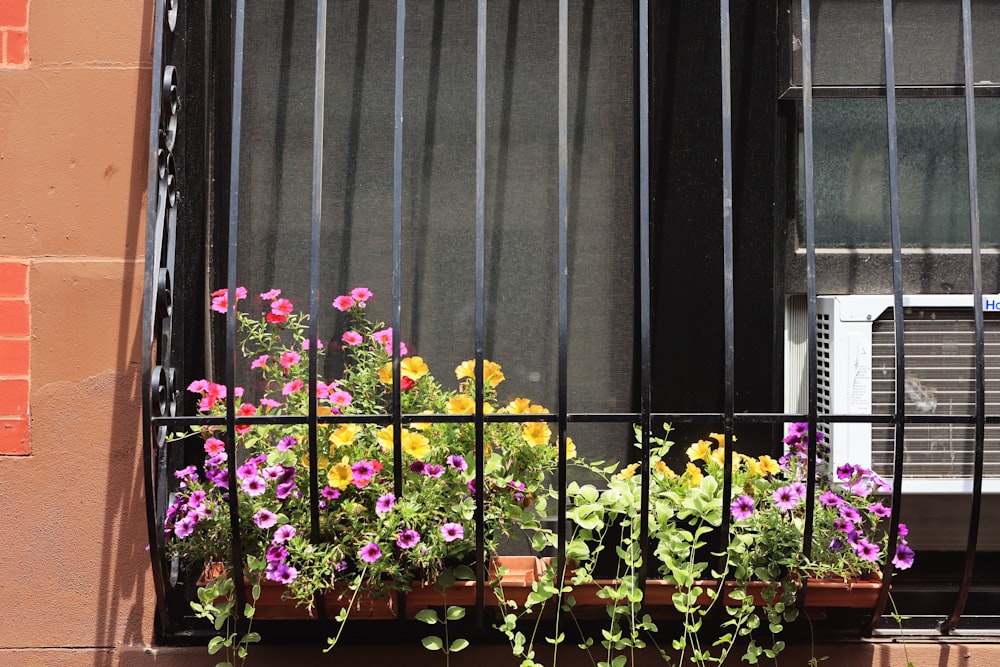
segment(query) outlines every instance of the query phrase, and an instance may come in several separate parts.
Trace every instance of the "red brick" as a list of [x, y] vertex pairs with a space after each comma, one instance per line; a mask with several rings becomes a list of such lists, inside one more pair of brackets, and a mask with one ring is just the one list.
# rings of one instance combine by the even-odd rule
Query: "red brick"
[[21, 263], [0, 261], [0, 297], [13, 297], [22, 298], [27, 295], [27, 265]]
[[0, 0], [0, 26], [15, 27], [26, 27], [28, 19], [28, 0]]
[[28, 404], [28, 381], [21, 379], [0, 379], [0, 415], [8, 417], [26, 417]]
[[27, 301], [21, 300], [16, 300], [0, 299], [0, 336], [26, 336], [30, 334], [29, 313]]
[[0, 339], [0, 376], [4, 377], [21, 376], [27, 376], [29, 372], [30, 344], [28, 340], [20, 340]]
[[21, 30], [10, 30], [6, 32], [6, 64], [11, 65], [21, 65], [28, 63], [28, 35], [27, 31]]
[[27, 419], [9, 419], [7, 420], [0, 420], [0, 454], [9, 455], [25, 455], [30, 454], [30, 447], [28, 423]]

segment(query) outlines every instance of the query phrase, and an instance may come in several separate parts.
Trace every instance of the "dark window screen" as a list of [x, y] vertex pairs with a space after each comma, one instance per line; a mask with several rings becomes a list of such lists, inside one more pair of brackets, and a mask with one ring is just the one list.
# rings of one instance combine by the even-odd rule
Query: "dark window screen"
[[[557, 397], [558, 3], [489, 3], [486, 63], [486, 357], [502, 364], [508, 382], [500, 387], [501, 400], [524, 395], [554, 411]], [[571, 2], [569, 21], [569, 411], [578, 412], [629, 411], [632, 407], [634, 315], [634, 109], [633, 2]], [[448, 383], [458, 362], [475, 357], [475, 305], [476, 5], [465, 0], [406, 3], [402, 208], [402, 338], [411, 353], [423, 356], [438, 379]], [[320, 335], [335, 350], [342, 327], [329, 303], [358, 284], [375, 291], [374, 314], [387, 322], [391, 318], [395, 2], [340, 1], [329, 3], [322, 201]], [[238, 276], [251, 295], [278, 286], [298, 307], [307, 308], [309, 283], [315, 7], [310, 1], [272, 0], [248, 3], [242, 147]], [[624, 427], [598, 426], [570, 433], [591, 454], [610, 446], [608, 435], [628, 432]], [[322, 374], [335, 378], [337, 354], [330, 354]], [[613, 450], [621, 453], [626, 439], [615, 435]]]

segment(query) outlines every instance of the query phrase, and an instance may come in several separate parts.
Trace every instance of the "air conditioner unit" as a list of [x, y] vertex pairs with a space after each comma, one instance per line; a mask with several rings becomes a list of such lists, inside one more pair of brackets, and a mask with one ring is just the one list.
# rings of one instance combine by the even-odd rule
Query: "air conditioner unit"
[[[895, 355], [892, 295], [819, 296], [817, 300], [818, 414], [893, 414], [895, 398]], [[905, 411], [907, 415], [972, 415], [975, 411], [975, 334], [973, 300], [970, 295], [916, 295], [904, 297]], [[907, 493], [968, 493], [972, 488], [974, 443], [973, 423], [907, 423], [904, 430], [903, 491]], [[894, 468], [894, 428], [888, 424], [854, 423], [821, 423], [818, 427], [830, 449], [831, 471], [846, 462], [864, 465], [890, 481]], [[807, 411], [807, 326], [805, 297], [790, 297], [786, 314], [786, 411], [802, 413]], [[984, 296], [986, 383], [986, 414], [996, 414], [1000, 408], [1000, 296]], [[1000, 425], [985, 426], [984, 492], [1000, 493]]]

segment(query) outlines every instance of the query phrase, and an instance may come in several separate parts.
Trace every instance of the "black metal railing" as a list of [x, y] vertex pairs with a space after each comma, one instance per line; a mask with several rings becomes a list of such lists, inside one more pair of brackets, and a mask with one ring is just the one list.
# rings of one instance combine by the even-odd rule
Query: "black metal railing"
[[[986, 424], [1000, 423], [998, 416], [986, 414], [985, 387], [986, 369], [975, 119], [976, 97], [996, 94], [994, 87], [976, 88], [972, 73], [972, 25], [970, 0], [962, 0], [966, 116], [973, 300], [975, 317], [975, 413], [943, 416], [907, 414], [905, 389], [903, 243], [901, 235], [892, 1], [883, 0], [885, 85], [863, 93], [886, 97], [895, 365], [895, 407], [891, 415], [820, 413], [817, 398], [817, 279], [813, 125], [815, 91], [812, 82], [810, 1], [802, 2], [801, 95], [807, 310], [808, 404], [805, 414], [737, 411], [734, 230], [741, 223], [733, 205], [734, 151], [729, 0], [719, 0], [719, 45], [721, 53], [721, 200], [724, 363], [724, 397], [720, 411], [694, 412], [653, 411], [650, 243], [650, 2], [636, 1], [635, 50], [636, 91], [637, 273], [635, 301], [637, 305], [638, 410], [626, 412], [571, 412], [568, 398], [569, 298], [569, 167], [568, 0], [560, 0], [558, 8], [558, 151], [558, 399], [555, 413], [526, 416], [484, 414], [484, 370], [486, 331], [486, 66], [487, 0], [477, 0], [476, 45], [475, 224], [475, 357], [476, 409], [474, 415], [419, 415], [419, 421], [467, 421], [474, 424], [476, 436], [476, 480], [482, 489], [485, 424], [493, 422], [539, 420], [558, 425], [558, 562], [565, 562], [567, 498], [566, 430], [571, 423], [598, 422], [640, 424], [642, 486], [649, 488], [650, 437], [654, 427], [667, 423], [722, 423], [725, 449], [723, 498], [732, 496], [732, 440], [740, 425], [807, 421], [809, 434], [807, 510], [803, 550], [808, 553], [811, 543], [819, 424], [862, 422], [888, 424], [894, 428], [894, 472], [888, 555], [895, 552], [902, 508], [906, 424], [936, 422], [975, 424], [975, 447], [972, 504], [962, 580], [953, 607], [939, 629], [944, 635], [957, 631], [972, 583], [981, 513]], [[227, 388], [226, 417], [177, 415], [177, 388], [190, 378], [177, 378], [171, 362], [171, 305], [177, 224], [200, 225], [201, 221], [177, 221], [172, 158], [178, 123], [177, 71], [169, 64], [176, 14], [186, 8], [183, 0], [157, 0], [154, 48], [143, 345], [143, 446], [149, 538], [159, 618], [166, 636], [176, 629], [181, 611], [171, 608], [169, 591], [177, 582], [177, 566], [165, 552], [163, 528], [171, 481], [169, 432], [200, 425], [223, 425], [228, 461], [237, 461], [236, 426], [276, 423], [308, 424], [312, 539], [319, 541], [318, 426], [337, 421], [394, 425], [394, 485], [397, 496], [402, 494], [401, 432], [403, 424], [417, 419], [394, 402], [391, 414], [320, 416], [317, 403], [318, 355], [309, 355], [309, 414], [300, 416], [242, 417], [236, 414], [236, 298], [229, 299], [225, 330], [224, 381]], [[324, 118], [326, 106], [327, 0], [316, 0], [316, 18], [310, 242], [310, 349], [317, 349], [321, 229], [323, 225]], [[242, 117], [246, 1], [234, 0], [231, 29], [233, 38], [229, 158], [226, 286], [230, 295], [236, 294], [240, 250]], [[403, 219], [404, 43], [407, 1], [396, 0], [393, 119], [392, 254], [392, 328], [401, 332]], [[481, 623], [484, 604], [484, 495], [476, 495], [477, 606]], [[238, 493], [229, 493], [233, 563], [243, 563]], [[891, 556], [886, 558], [881, 594], [870, 619], [869, 631], [874, 632], [886, 607], [893, 568]], [[642, 498], [640, 541], [649, 559], [648, 494]], [[400, 395], [400, 336], [392, 344], [393, 393]], [[234, 568], [239, 606], [244, 604], [241, 568]], [[732, 511], [724, 502], [722, 535], [727, 535]], [[237, 489], [236, 465], [229, 465], [229, 488]], [[184, 294], [183, 298], [198, 299], [204, 295]]]

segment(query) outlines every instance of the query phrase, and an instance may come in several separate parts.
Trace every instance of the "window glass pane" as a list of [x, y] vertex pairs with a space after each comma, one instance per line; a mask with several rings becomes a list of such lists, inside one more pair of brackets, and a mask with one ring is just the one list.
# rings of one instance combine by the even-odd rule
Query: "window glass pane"
[[[816, 239], [819, 247], [870, 248], [890, 248], [889, 195], [885, 99], [817, 99], [814, 108]], [[969, 246], [969, 193], [964, 99], [900, 99], [897, 103], [901, 234], [904, 246], [924, 248], [960, 248]], [[993, 246], [1000, 245], [1000, 107], [997, 98], [981, 98], [976, 101], [977, 156], [982, 244]], [[804, 239], [801, 179], [803, 160], [800, 139], [800, 158], [798, 239]]]
[[[813, 0], [811, 7], [812, 29], [813, 79], [814, 85], [885, 85], [882, 2], [874, 0]], [[964, 79], [961, 3], [938, 0], [897, 0], [892, 4], [897, 85], [922, 85], [961, 84]], [[974, 78], [975, 82], [1000, 82], [1000, 47], [995, 37], [1000, 29], [1000, 4], [992, 0], [972, 0]], [[801, 85], [801, 51], [796, 45], [801, 43], [801, 0], [794, 0], [791, 16], [792, 48], [789, 53], [793, 85]]]
[[[558, 298], [558, 21], [557, 4], [492, 1], [489, 5], [487, 45], [486, 176], [486, 357], [502, 364], [507, 380], [500, 388], [501, 398], [528, 397], [553, 411], [557, 408]], [[626, 411], [632, 409], [634, 251], [632, 2], [571, 3], [569, 26], [569, 394], [571, 411]], [[475, 354], [475, 180], [476, 6], [465, 0], [407, 2], [405, 59], [402, 209], [402, 337], [412, 354], [422, 355], [437, 378], [451, 384], [454, 367]], [[389, 320], [391, 307], [395, 2], [337, 2], [329, 4], [321, 257], [321, 336], [336, 347], [342, 325], [329, 305], [332, 298], [360, 284], [375, 290], [374, 315]], [[315, 19], [314, 3], [283, 1], [248, 4], [242, 159], [240, 280], [254, 293], [278, 286], [305, 308], [308, 285]], [[594, 436], [593, 448], [628, 445]], [[327, 358], [326, 377], [336, 377], [334, 353]]]

